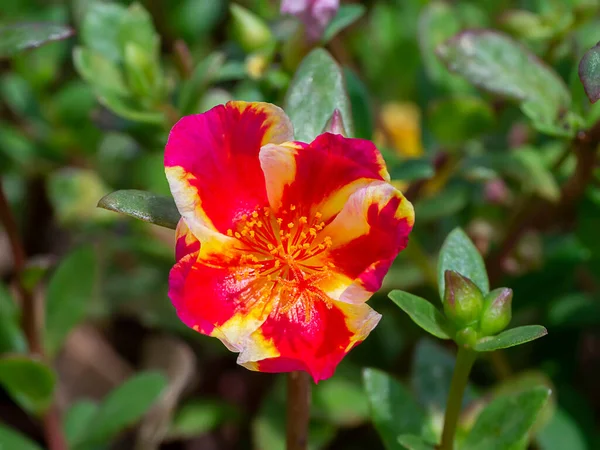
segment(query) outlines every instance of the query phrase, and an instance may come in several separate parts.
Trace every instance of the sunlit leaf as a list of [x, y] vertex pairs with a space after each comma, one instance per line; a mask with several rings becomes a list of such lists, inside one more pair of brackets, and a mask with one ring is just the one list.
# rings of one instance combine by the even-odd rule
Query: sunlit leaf
[[47, 23], [19, 23], [0, 26], [0, 58], [9, 57], [29, 48], [35, 48], [50, 42], [66, 39], [74, 34], [74, 30], [66, 26], [57, 24]]
[[18, 404], [27, 411], [31, 413], [38, 414], [42, 413], [49, 405], [53, 396], [56, 378], [52, 370], [44, 363], [38, 360], [25, 356], [10, 355], [0, 359], [0, 383], [3, 387]]
[[415, 323], [423, 329], [433, 335], [441, 339], [451, 339], [452, 335], [451, 325], [440, 311], [430, 302], [422, 298], [406, 292], [396, 290], [389, 293], [389, 298], [408, 314]]
[[545, 336], [548, 333], [545, 327], [538, 325], [529, 325], [527, 326], [517, 327], [504, 331], [496, 336], [482, 339], [474, 346], [475, 351], [483, 352], [492, 351], [515, 346], [523, 344]]
[[121, 190], [109, 194], [101, 199], [98, 204], [98, 207], [130, 216], [140, 220], [168, 228], [175, 229], [180, 218], [180, 215], [172, 198], [161, 196], [144, 191], [136, 190]]

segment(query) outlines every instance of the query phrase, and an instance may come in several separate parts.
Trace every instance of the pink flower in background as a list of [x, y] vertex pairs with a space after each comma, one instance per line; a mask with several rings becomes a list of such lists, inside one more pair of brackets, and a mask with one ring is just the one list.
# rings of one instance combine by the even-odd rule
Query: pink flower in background
[[304, 23], [307, 37], [310, 41], [314, 42], [319, 40], [327, 26], [336, 14], [339, 7], [339, 0], [282, 0], [281, 7], [281, 14], [288, 14], [296, 17]]

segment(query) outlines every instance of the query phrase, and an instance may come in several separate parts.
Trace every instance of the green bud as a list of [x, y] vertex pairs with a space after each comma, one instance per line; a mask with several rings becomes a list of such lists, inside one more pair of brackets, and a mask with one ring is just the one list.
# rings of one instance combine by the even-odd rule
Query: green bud
[[507, 288], [500, 288], [492, 291], [485, 296], [483, 311], [480, 322], [480, 334], [483, 336], [491, 336], [496, 334], [505, 329], [511, 319], [511, 306], [513, 293], [511, 289]]
[[450, 270], [446, 270], [444, 275], [445, 279], [445, 290], [443, 304], [444, 311], [447, 317], [460, 329], [471, 325], [479, 320], [483, 307], [483, 296], [479, 288], [469, 279], [456, 272]]
[[477, 342], [479, 337], [477, 331], [472, 327], [466, 327], [455, 334], [454, 341], [459, 345], [465, 347], [473, 347]]
[[267, 24], [259, 17], [250, 11], [237, 4], [231, 4], [230, 9], [232, 16], [231, 31], [234, 38], [246, 52], [250, 53], [257, 50], [263, 49], [273, 42], [273, 36]]
[[322, 132], [328, 132], [341, 135], [347, 138], [347, 133], [344, 125], [343, 118], [339, 109], [336, 108], [331, 116], [328, 120]]

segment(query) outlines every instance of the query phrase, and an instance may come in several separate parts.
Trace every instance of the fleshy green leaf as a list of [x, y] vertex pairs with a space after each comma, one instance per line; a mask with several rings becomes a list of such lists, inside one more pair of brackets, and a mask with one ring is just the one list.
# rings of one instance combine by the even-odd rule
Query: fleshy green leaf
[[137, 422], [155, 402], [167, 384], [167, 380], [162, 374], [154, 372], [146, 372], [135, 375], [114, 390], [105, 398], [92, 418], [93, 427], [89, 429], [82, 441], [86, 444], [102, 443], [108, 442], [121, 431]]
[[123, 75], [118, 65], [100, 53], [91, 49], [80, 47], [76, 47], [73, 51], [73, 60], [75, 67], [82, 78], [92, 86], [100, 93], [113, 93], [116, 95], [129, 95], [129, 90], [125, 83]]
[[285, 110], [293, 125], [295, 133], [295, 139], [304, 142], [311, 142], [322, 130], [336, 108], [341, 112], [344, 124], [349, 137], [354, 136], [354, 130], [350, 103], [345, 88], [343, 76], [340, 67], [326, 50], [317, 48], [304, 58], [292, 80], [286, 96]]
[[148, 110], [144, 108], [135, 101], [129, 98], [116, 95], [114, 93], [102, 92], [98, 96], [99, 102], [114, 113], [119, 116], [132, 121], [157, 125], [159, 124], [163, 124], [165, 117], [162, 112], [154, 110]]
[[594, 103], [600, 98], [600, 43], [587, 51], [580, 62], [578, 71], [580, 79], [584, 87], [586, 94], [591, 102]]
[[368, 139], [372, 139], [373, 135], [374, 123], [373, 110], [372, 110], [370, 94], [364, 82], [355, 72], [345, 66], [343, 71], [346, 82], [347, 90], [350, 101], [353, 120], [355, 127], [355, 133], [353, 137]]
[[42, 450], [42, 448], [36, 443], [32, 441], [18, 432], [12, 429], [5, 425], [0, 424], [0, 445], [8, 450]]
[[56, 355], [70, 331], [85, 317], [86, 309], [93, 295], [96, 277], [96, 261], [93, 248], [89, 246], [84, 246], [72, 252], [63, 259], [50, 279], [47, 292], [46, 311], [45, 345], [49, 355]]
[[0, 281], [0, 354], [5, 353], [25, 353], [27, 349], [27, 343], [24, 335], [21, 329], [19, 321], [19, 310], [15, 301], [6, 287]]
[[535, 422], [538, 414], [550, 396], [551, 391], [545, 387], [538, 387], [524, 391], [519, 394], [499, 397], [492, 401], [481, 413], [473, 427], [463, 443], [462, 450], [503, 450], [517, 448], [527, 437], [528, 431]]
[[409, 391], [398, 381], [386, 373], [376, 369], [367, 368], [363, 372], [364, 383], [371, 409], [371, 415], [373, 423], [384, 443], [387, 450], [404, 449], [398, 440], [398, 436], [402, 434], [420, 434], [422, 429], [425, 418], [424, 413], [421, 408], [412, 397]]
[[461, 30], [462, 24], [455, 7], [440, 1], [435, 1], [428, 3], [422, 10], [418, 22], [418, 42], [427, 76], [436, 84], [444, 87], [454, 92], [465, 92], [470, 90], [469, 84], [464, 80], [454, 74], [450, 73], [446, 67], [441, 63], [435, 53], [438, 46]]
[[399, 443], [403, 445], [406, 449], [411, 450], [434, 450], [434, 447], [429, 444], [425, 443], [421, 437], [414, 435], [407, 434], [405, 435], [401, 435], [398, 439]]
[[532, 121], [534, 126], [541, 131], [556, 135], [569, 136], [574, 133], [574, 129], [565, 117], [571, 102], [570, 93], [561, 78], [532, 53], [504, 34], [487, 30], [473, 30], [462, 32], [439, 47], [438, 53], [450, 69], [462, 75], [473, 84], [490, 92], [510, 98], [519, 102], [522, 110]]
[[422, 298], [400, 290], [396, 290], [389, 293], [389, 298], [405, 312], [409, 315], [414, 322], [423, 329], [433, 335], [441, 339], [451, 339], [452, 335], [451, 326], [441, 312], [432, 304], [428, 301]]
[[238, 416], [237, 411], [233, 406], [223, 402], [202, 399], [204, 400], [193, 400], [183, 405], [176, 413], [168, 433], [168, 438], [187, 439], [209, 432], [224, 423], [233, 420]]
[[64, 430], [67, 441], [72, 448], [76, 448], [79, 443], [83, 441], [85, 437], [94, 426], [93, 419], [98, 409], [98, 405], [92, 401], [86, 400], [81, 400], [72, 405], [67, 412], [64, 418]]
[[0, 383], [10, 395], [22, 408], [31, 413], [38, 414], [42, 413], [50, 404], [54, 390], [55, 382], [55, 376], [52, 370], [44, 363], [26, 356], [14, 356], [10, 355], [0, 359]]
[[[423, 338], [416, 346], [412, 363], [411, 378], [411, 386], [420, 404], [424, 406], [430, 416], [444, 413], [455, 364], [455, 356], [448, 350], [428, 338]], [[477, 397], [471, 385], [467, 385], [463, 399], [463, 406], [467, 405]]]
[[479, 352], [485, 352], [498, 350], [515, 346], [535, 340], [544, 336], [548, 333], [545, 327], [538, 325], [530, 325], [510, 329], [503, 332], [494, 337], [484, 338], [477, 343], [474, 347], [475, 350]]
[[98, 207], [130, 216], [140, 220], [168, 228], [175, 229], [180, 218], [180, 215], [172, 198], [161, 196], [144, 191], [136, 190], [120, 190], [107, 195], [99, 201]]
[[99, 53], [113, 62], [120, 62], [122, 59], [122, 52], [121, 43], [119, 39], [120, 29], [119, 25], [122, 19], [127, 13], [127, 9], [123, 6], [115, 3], [93, 2], [87, 9], [83, 22], [81, 32], [81, 40], [86, 47]]
[[203, 94], [210, 82], [212, 82], [217, 75], [220, 69], [224, 65], [225, 58], [222, 53], [214, 53], [209, 55], [201, 62], [197, 65], [189, 79], [185, 81], [181, 88], [178, 99], [179, 109], [183, 115], [187, 114], [198, 113], [198, 106]]
[[0, 26], [0, 58], [10, 57], [24, 50], [31, 48], [35, 48], [50, 42], [66, 39], [75, 33], [72, 29], [63, 25], [48, 23], [20, 23]]
[[551, 419], [537, 434], [536, 438], [538, 446], [541, 450], [561, 450], [565, 449], [574, 450], [586, 450], [588, 447], [584, 434], [570, 415], [564, 410], [559, 408], [554, 413]]
[[311, 413], [316, 419], [326, 421], [340, 427], [350, 427], [357, 426], [365, 422], [369, 416], [369, 408], [368, 401], [362, 385], [360, 368], [343, 364], [337, 368], [335, 377], [322, 381], [317, 385], [313, 387]]
[[445, 241], [440, 252], [438, 264], [438, 276], [439, 292], [440, 298], [444, 298], [445, 284], [444, 274], [446, 270], [452, 270], [468, 278], [478, 286], [484, 295], [489, 292], [489, 282], [483, 258], [475, 246], [461, 228], [455, 228], [448, 236]]
[[435, 170], [430, 160], [424, 158], [422, 159], [408, 159], [393, 165], [389, 170], [391, 179], [395, 180], [412, 181], [432, 178], [435, 174]]
[[323, 34], [322, 43], [325, 44], [335, 37], [338, 33], [359, 19], [365, 13], [366, 7], [360, 4], [349, 4], [340, 6], [337, 13], [328, 25]]

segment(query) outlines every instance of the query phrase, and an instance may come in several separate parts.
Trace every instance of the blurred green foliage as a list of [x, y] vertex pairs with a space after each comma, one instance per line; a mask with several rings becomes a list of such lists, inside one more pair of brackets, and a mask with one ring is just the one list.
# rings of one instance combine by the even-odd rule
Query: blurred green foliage
[[[444, 295], [444, 269], [457, 270], [485, 291], [507, 285], [514, 291], [511, 330], [480, 344], [484, 352], [540, 336], [541, 329], [522, 326], [541, 322], [550, 330], [547, 338], [480, 358], [465, 396], [456, 440], [463, 449], [526, 448], [528, 438], [538, 450], [599, 449], [600, 299], [600, 173], [597, 162], [600, 103], [589, 102], [598, 86], [597, 47], [586, 54], [600, 39], [600, 3], [596, 0], [484, 0], [474, 1], [374, 0], [343, 3], [315, 51], [306, 44], [296, 19], [280, 16], [278, 0], [62, 1], [21, 0], [0, 5], [0, 181], [17, 220], [29, 261], [21, 276], [28, 293], [45, 297], [44, 344], [47, 360], [27, 355], [28, 346], [10, 253], [0, 228], [0, 378], [4, 394], [0, 400], [0, 447], [19, 450], [42, 449], [41, 420], [56, 392], [69, 400], [61, 406], [66, 437], [72, 449], [133, 448], [135, 423], [151, 424], [153, 405], [165, 414], [157, 433], [170, 448], [284, 448], [285, 394], [281, 376], [248, 373], [218, 344], [183, 327], [167, 297], [168, 273], [173, 263], [173, 232], [151, 224], [173, 227], [177, 219], [163, 171], [162, 154], [170, 127], [181, 115], [199, 113], [231, 99], [272, 102], [285, 107], [299, 139], [308, 140], [319, 134], [337, 107], [350, 135], [375, 141], [385, 158], [393, 181], [416, 205], [416, 224], [408, 249], [401, 253], [371, 305], [384, 316], [379, 326], [343, 363], [334, 377], [313, 387], [310, 449], [429, 448], [439, 440], [454, 362], [449, 346], [431, 341], [396, 304], [437, 338], [453, 336], [438, 316], [442, 304], [427, 301]], [[55, 383], [67, 374], [63, 361], [73, 357], [68, 337], [82, 326], [94, 326], [119, 363], [110, 362], [94, 345], [83, 351], [115, 374], [122, 363], [131, 370], [100, 393]], [[176, 337], [194, 356], [192, 380], [179, 381], [163, 367], [166, 377], [147, 370], [143, 347], [149, 335]], [[125, 208], [118, 193], [105, 198], [104, 205], [148, 221], [144, 224], [95, 207], [111, 191], [148, 190]], [[447, 248], [441, 247], [448, 234], [460, 225], [467, 235], [452, 234]], [[393, 295], [393, 303], [384, 295], [393, 288], [412, 292]], [[467, 244], [471, 256], [460, 256]], [[434, 266], [441, 251], [440, 272]]]

